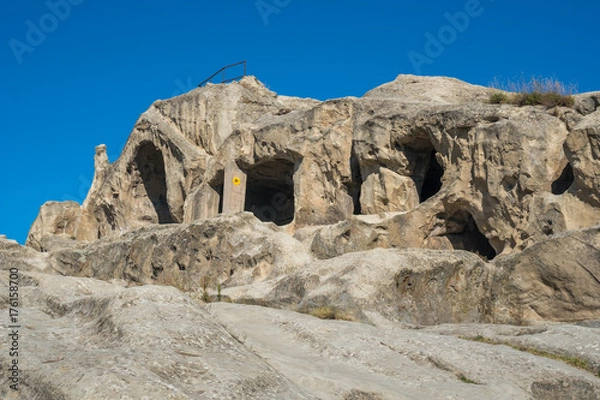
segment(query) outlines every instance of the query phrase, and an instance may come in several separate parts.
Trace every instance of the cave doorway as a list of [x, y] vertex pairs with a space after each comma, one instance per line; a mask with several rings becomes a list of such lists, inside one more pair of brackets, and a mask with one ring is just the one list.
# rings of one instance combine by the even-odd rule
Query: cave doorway
[[567, 163], [560, 176], [552, 184], [551, 189], [553, 194], [558, 195], [564, 194], [571, 186], [574, 182], [574, 176], [573, 169], [570, 163]]
[[159, 224], [167, 224], [176, 222], [171, 213], [168, 202], [166, 176], [165, 167], [162, 153], [152, 142], [144, 142], [138, 149], [134, 162], [136, 168], [141, 178], [141, 182], [156, 213]]
[[468, 211], [458, 211], [446, 218], [446, 231], [445, 236], [450, 242], [452, 246], [455, 250], [466, 250], [477, 254], [484, 258], [490, 260], [496, 257], [497, 253], [488, 240], [480, 231], [472, 215]]
[[260, 163], [250, 167], [247, 171], [247, 178], [245, 204], [245, 211], [250, 211], [263, 222], [273, 222], [278, 225], [285, 225], [291, 223], [294, 218], [294, 186], [293, 177], [295, 170], [295, 164], [286, 160], [277, 159]]
[[440, 190], [442, 186], [442, 178], [444, 174], [444, 169], [439, 163], [436, 156], [436, 152], [433, 150], [430, 154], [426, 171], [423, 181], [422, 187], [420, 193], [420, 202], [422, 203], [437, 194]]

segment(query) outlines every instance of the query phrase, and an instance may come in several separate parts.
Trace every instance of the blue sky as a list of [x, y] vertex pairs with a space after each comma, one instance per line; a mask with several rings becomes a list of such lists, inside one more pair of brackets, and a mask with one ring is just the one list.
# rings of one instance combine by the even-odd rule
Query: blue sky
[[44, 201], [69, 199], [82, 202], [93, 177], [94, 146], [105, 142], [111, 162], [118, 156], [138, 116], [156, 100], [168, 98], [191, 89], [223, 65], [244, 59], [248, 60], [249, 73], [256, 76], [271, 89], [282, 94], [324, 99], [349, 95], [357, 96], [404, 73], [451, 76], [476, 84], [488, 85], [495, 77], [546, 76], [577, 84], [580, 91], [600, 90], [600, 56], [597, 34], [597, 17], [600, 13], [600, 3], [587, 0], [559, 1], [478, 0], [407, 2], [396, 1], [222, 0], [213, 2], [172, 0], [119, 1], [111, 0], [25, 0], [5, 2], [0, 20], [0, 57], [2, 133], [0, 152], [0, 233], [23, 243], [30, 226]]

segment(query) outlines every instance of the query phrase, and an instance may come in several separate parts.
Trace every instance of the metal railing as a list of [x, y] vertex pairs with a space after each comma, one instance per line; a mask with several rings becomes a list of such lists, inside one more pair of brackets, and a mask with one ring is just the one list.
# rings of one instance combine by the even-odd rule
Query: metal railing
[[[242, 78], [246, 76], [247, 70], [247, 63], [245, 60], [240, 62], [226, 66], [220, 69], [208, 78], [198, 85], [198, 87], [202, 87], [207, 83], [212, 81], [217, 75], [222, 74], [221, 81], [220, 83], [228, 83]], [[244, 71], [243, 75], [232, 78], [226, 78], [226, 71], [231, 68], [238, 66], [243, 64]]]

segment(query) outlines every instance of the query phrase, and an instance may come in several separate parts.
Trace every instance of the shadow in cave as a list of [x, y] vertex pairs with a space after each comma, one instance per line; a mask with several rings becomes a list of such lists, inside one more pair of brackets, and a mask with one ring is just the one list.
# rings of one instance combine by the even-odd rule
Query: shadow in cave
[[141, 177], [142, 183], [151, 202], [155, 210], [159, 224], [176, 223], [170, 211], [167, 199], [167, 191], [165, 167], [163, 157], [161, 152], [152, 142], [145, 142], [139, 147], [135, 158], [134, 163]]
[[277, 159], [261, 163], [250, 167], [247, 171], [247, 180], [245, 204], [245, 211], [250, 211], [262, 221], [267, 222], [273, 222], [278, 225], [285, 225], [291, 223], [294, 218], [294, 188], [293, 175], [295, 171], [294, 163], [286, 160]]
[[361, 215], [362, 211], [361, 206], [360, 199], [362, 183], [363, 183], [360, 168], [358, 157], [354, 154], [354, 150], [350, 159], [351, 175], [351, 180], [344, 183], [348, 194], [352, 197], [353, 203], [353, 215]]
[[420, 194], [420, 203], [424, 202], [439, 192], [442, 186], [442, 178], [444, 174], [444, 170], [437, 160], [435, 151], [432, 151], [430, 156], [428, 165], [426, 173], [424, 178], [423, 183]]
[[209, 183], [211, 188], [218, 197], [218, 205], [216, 210], [217, 214], [222, 214], [223, 210], [224, 180], [224, 170], [219, 170], [215, 176]]
[[442, 178], [445, 172], [442, 166], [437, 159], [437, 153], [426, 132], [422, 132], [405, 143], [395, 142], [394, 147], [395, 150], [401, 152], [408, 162], [408, 169], [411, 171], [412, 177], [419, 193], [419, 200], [421, 204], [434, 196], [442, 189]]
[[449, 217], [446, 217], [446, 234], [444, 235], [450, 242], [455, 250], [466, 250], [477, 254], [489, 260], [495, 258], [497, 254], [495, 250], [491, 245], [489, 241], [479, 230], [473, 217], [469, 212], [460, 210], [456, 212]]
[[570, 163], [567, 163], [560, 176], [553, 182], [551, 187], [552, 193], [556, 195], [560, 195], [566, 192], [571, 186], [574, 182], [574, 176], [573, 169]]

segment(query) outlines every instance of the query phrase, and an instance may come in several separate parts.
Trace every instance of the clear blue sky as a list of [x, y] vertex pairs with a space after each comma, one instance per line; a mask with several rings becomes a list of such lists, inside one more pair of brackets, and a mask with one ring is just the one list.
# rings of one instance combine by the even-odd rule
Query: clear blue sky
[[[0, 20], [0, 55], [2, 139], [0, 150], [0, 232], [22, 243], [41, 205], [47, 200], [83, 200], [92, 179], [94, 146], [105, 142], [111, 162], [117, 158], [138, 116], [157, 99], [164, 99], [190, 89], [221, 66], [244, 59], [249, 61], [249, 71], [277, 93], [323, 99], [352, 95], [357, 96], [404, 73], [450, 76], [486, 86], [494, 77], [549, 76], [578, 85], [580, 91], [600, 90], [600, 59], [597, 26], [600, 4], [594, 1], [484, 0], [454, 1], [440, 0], [417, 2], [388, 1], [236, 0], [205, 1], [161, 0], [129, 1], [102, 0], [26, 0], [5, 2]], [[471, 14], [468, 20], [457, 18], [452, 29], [446, 13], [454, 16], [460, 12]], [[443, 48], [427, 43], [442, 34]]]

